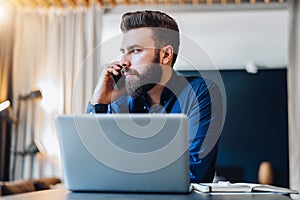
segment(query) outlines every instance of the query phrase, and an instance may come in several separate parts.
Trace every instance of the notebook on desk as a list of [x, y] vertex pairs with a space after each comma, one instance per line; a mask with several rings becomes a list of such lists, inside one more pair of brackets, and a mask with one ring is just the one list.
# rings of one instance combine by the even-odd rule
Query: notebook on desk
[[75, 191], [120, 192], [186, 193], [189, 192], [189, 183], [188, 128], [188, 122], [187, 117], [183, 114], [97, 114], [93, 115], [62, 115], [57, 117], [55, 121], [58, 135], [63, 169], [64, 179], [65, 184], [68, 190]]

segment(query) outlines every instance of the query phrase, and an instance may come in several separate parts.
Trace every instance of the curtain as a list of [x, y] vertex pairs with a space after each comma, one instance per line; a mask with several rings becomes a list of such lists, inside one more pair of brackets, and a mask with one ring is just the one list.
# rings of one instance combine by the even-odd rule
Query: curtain
[[[25, 11], [21, 11], [17, 13], [15, 28], [14, 62], [13, 87], [14, 105], [21, 104], [20, 109], [20, 122], [13, 132], [15, 138], [18, 134], [18, 141], [12, 145], [16, 148], [18, 152], [26, 152], [33, 142], [40, 152], [33, 158], [29, 156], [16, 156], [15, 179], [22, 178], [30, 178], [46, 176], [55, 176], [62, 177], [59, 150], [55, 126], [55, 117], [60, 114], [75, 114], [84, 113], [87, 104], [91, 96], [99, 75], [99, 51], [101, 24], [102, 12], [97, 6], [92, 6], [88, 9], [80, 8], [61, 11], [53, 8], [49, 10]], [[38, 88], [42, 94], [42, 101], [18, 101], [18, 97], [25, 95]]]
[[[12, 64], [13, 42], [13, 23], [14, 25], [13, 15], [14, 11], [9, 7], [4, 7], [4, 5], [0, 4], [1, 8], [2, 8], [2, 12], [7, 11], [0, 16], [0, 103], [6, 100], [11, 100], [12, 94], [12, 82], [11, 78], [12, 70]], [[10, 140], [10, 125], [4, 120], [0, 118], [0, 180], [8, 180], [9, 168], [9, 162]]]
[[289, 51], [288, 74], [288, 98], [289, 120], [289, 145], [290, 167], [290, 187], [299, 191], [300, 191], [300, 148], [299, 144], [300, 138], [300, 103], [300, 59], [299, 55], [300, 51], [300, 2], [296, 0], [290, 0], [288, 8], [289, 8], [289, 29], [290, 33], [289, 38]]

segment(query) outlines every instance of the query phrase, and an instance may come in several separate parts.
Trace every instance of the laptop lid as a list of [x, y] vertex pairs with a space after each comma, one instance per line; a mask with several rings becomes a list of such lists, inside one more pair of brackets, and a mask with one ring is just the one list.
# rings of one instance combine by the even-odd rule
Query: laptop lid
[[189, 192], [189, 185], [188, 128], [188, 121], [186, 115], [182, 114], [97, 114], [93, 115], [61, 115], [56, 118], [56, 124], [61, 154], [64, 178], [67, 189], [74, 191], [93, 191], [116, 192], [167, 192], [182, 193]]

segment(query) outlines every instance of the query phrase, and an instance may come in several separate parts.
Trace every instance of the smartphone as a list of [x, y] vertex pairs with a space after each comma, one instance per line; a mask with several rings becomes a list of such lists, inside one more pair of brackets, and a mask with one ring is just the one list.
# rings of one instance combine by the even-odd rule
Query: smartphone
[[120, 71], [119, 69], [119, 75], [115, 76], [117, 75], [111, 74], [111, 78], [112, 77], [114, 82], [114, 86], [116, 89], [120, 89], [125, 86], [125, 78], [122, 74], [121, 72], [122, 68], [122, 66]]

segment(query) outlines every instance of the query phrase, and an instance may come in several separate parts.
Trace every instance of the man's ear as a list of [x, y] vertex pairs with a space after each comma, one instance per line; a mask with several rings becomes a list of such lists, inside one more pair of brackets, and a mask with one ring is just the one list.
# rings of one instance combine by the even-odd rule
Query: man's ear
[[174, 55], [172, 54], [174, 54], [173, 47], [170, 45], [168, 45], [164, 47], [160, 50], [160, 63], [164, 65], [172, 65], [172, 60]]

